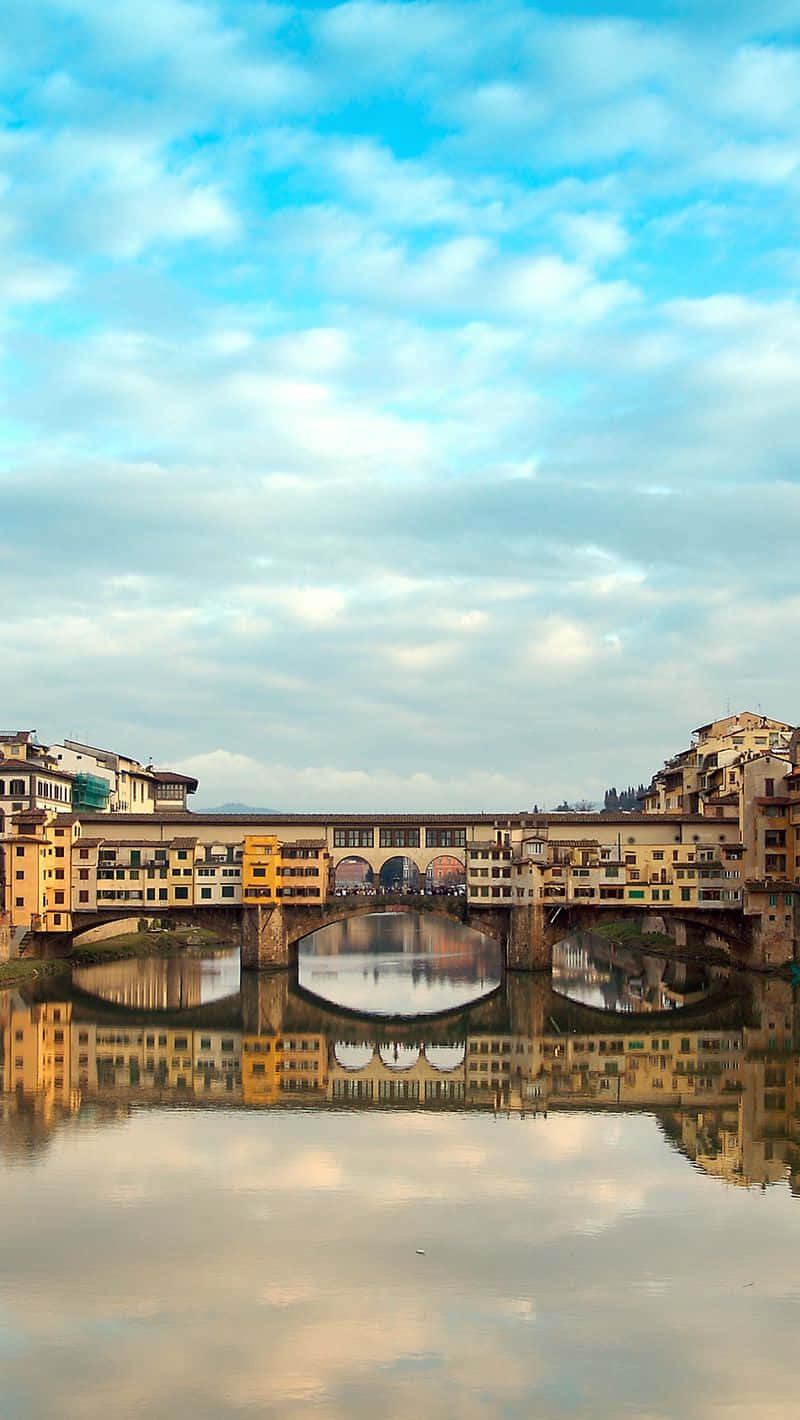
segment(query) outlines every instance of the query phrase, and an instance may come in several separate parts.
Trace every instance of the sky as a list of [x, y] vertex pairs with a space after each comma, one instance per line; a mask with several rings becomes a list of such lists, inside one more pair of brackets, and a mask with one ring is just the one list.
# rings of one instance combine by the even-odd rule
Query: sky
[[745, 708], [797, 721], [797, 395], [800, 377], [800, 5], [794, 1], [544, 5], [497, 2], [274, 4], [235, 0], [10, 0], [0, 41], [0, 635], [6, 728], [37, 728], [45, 743], [70, 735], [198, 775], [197, 808], [232, 800], [287, 810], [519, 810], [646, 779], [708, 719]]

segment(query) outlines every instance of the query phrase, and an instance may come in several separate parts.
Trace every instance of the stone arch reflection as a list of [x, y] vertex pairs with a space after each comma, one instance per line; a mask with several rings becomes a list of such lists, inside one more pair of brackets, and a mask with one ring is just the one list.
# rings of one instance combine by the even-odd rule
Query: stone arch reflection
[[429, 1065], [436, 1070], [445, 1073], [463, 1067], [466, 1055], [466, 1043], [462, 1043], [455, 1045], [430, 1045], [425, 1047], [424, 1055]]
[[370, 1042], [362, 1043], [352, 1043], [341, 1041], [336, 1041], [333, 1047], [333, 1057], [335, 1061], [341, 1068], [351, 1071], [361, 1070], [370, 1064], [374, 1057], [375, 1051], [374, 1045]]
[[396, 1071], [401, 1071], [412, 1069], [420, 1059], [420, 1046], [407, 1046], [397, 1041], [379, 1046], [379, 1055], [382, 1062], [387, 1068]]

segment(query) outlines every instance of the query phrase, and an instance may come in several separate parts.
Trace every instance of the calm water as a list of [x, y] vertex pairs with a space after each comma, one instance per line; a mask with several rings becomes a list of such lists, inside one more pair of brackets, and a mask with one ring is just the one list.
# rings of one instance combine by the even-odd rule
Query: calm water
[[401, 1016], [434, 1014], [468, 1004], [495, 991], [501, 984], [503, 971], [501, 946], [495, 941], [444, 916], [382, 912], [349, 919], [313, 932], [300, 946], [298, 957], [298, 986], [342, 1009], [370, 1015]]
[[[453, 1013], [392, 1022], [316, 1000], [288, 974], [247, 978], [240, 993], [227, 992], [236, 968], [229, 956], [203, 964], [129, 963], [129, 982], [102, 966], [75, 985], [0, 996], [3, 1055], [0, 1133], [0, 1416], [35, 1417], [364, 1417], [598, 1417], [766, 1417], [796, 1416], [796, 1330], [800, 1319], [800, 1154], [797, 1115], [800, 1029], [795, 989], [782, 981], [717, 980], [712, 997], [666, 1010], [596, 1010], [552, 988], [564, 982], [517, 977], [467, 1007], [460, 972], [452, 971]], [[409, 973], [419, 972], [416, 947], [408, 952]]]

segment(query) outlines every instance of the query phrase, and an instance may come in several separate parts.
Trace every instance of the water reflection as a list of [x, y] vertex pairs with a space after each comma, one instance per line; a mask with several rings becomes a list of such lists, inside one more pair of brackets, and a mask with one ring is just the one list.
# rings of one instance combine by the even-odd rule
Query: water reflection
[[350, 1420], [420, 1413], [428, 1420], [487, 1417], [601, 1420], [622, 1414], [691, 1420], [789, 1417], [796, 1412], [796, 1257], [800, 1242], [799, 1188], [800, 1021], [791, 982], [731, 978], [714, 998], [661, 1016], [597, 1011], [554, 991], [548, 980], [514, 977], [493, 995], [447, 1016], [395, 1020], [343, 1013], [297, 990], [288, 973], [247, 978], [239, 995], [178, 1009], [94, 999], [56, 979], [0, 997], [0, 1220], [3, 1418], [81, 1420], [151, 1416]]
[[483, 998], [498, 988], [502, 979], [502, 950], [497, 942], [446, 917], [404, 912], [370, 914], [333, 924], [310, 935], [298, 946], [298, 983], [301, 988], [339, 1008], [367, 1015], [399, 1017], [434, 1014], [456, 1009]]
[[[731, 978], [713, 998], [660, 1019], [610, 1013], [604, 1018], [535, 977], [512, 977], [499, 992], [445, 1018], [392, 1021], [337, 1011], [296, 991], [287, 973], [245, 979], [240, 995], [209, 1001], [199, 989], [195, 1006], [172, 1012], [139, 1005], [136, 990], [125, 993], [121, 974], [117, 990], [132, 1004], [89, 1000], [84, 990], [73, 993], [60, 985], [35, 995], [19, 991], [0, 995], [4, 1116], [0, 1148], [39, 1149], [64, 1118], [107, 1110], [111, 1119], [137, 1105], [172, 1104], [276, 1109], [300, 1104], [321, 1107], [488, 1110], [527, 1118], [565, 1110], [649, 1112], [657, 1117], [667, 1141], [708, 1172], [733, 1183], [766, 1185], [788, 1178], [794, 1191], [800, 1183], [800, 1027], [795, 986], [780, 980]], [[143, 962], [125, 963], [133, 984], [142, 982]]]
[[130, 1008], [163, 1011], [190, 1009], [238, 994], [240, 987], [240, 958], [238, 950], [217, 951], [213, 955], [189, 954], [179, 957], [151, 958], [104, 963], [74, 969], [72, 979], [75, 987], [110, 1003]]
[[726, 969], [709, 967], [698, 961], [683, 961], [618, 945], [590, 932], [574, 934], [553, 948], [553, 987], [562, 994], [583, 1004], [610, 1011], [640, 1013], [669, 1011], [701, 1002], [713, 994], [726, 979]]

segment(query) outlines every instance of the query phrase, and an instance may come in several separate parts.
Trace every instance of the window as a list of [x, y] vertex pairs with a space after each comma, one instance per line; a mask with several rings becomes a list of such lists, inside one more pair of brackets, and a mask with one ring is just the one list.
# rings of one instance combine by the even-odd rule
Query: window
[[224, 898], [233, 898], [235, 890], [233, 886], [223, 885], [221, 889], [221, 896]]
[[370, 828], [334, 828], [334, 846], [350, 848], [355, 847], [374, 847], [374, 830]]
[[418, 847], [420, 843], [420, 832], [419, 828], [404, 827], [380, 828], [380, 847], [400, 848], [405, 847]]
[[176, 900], [188, 900], [189, 891], [187, 886], [176, 886], [174, 890]]
[[200, 896], [202, 900], [207, 900], [211, 899], [212, 895], [212, 888], [203, 886], [200, 890]]
[[464, 828], [426, 828], [426, 847], [465, 847], [466, 833]]

